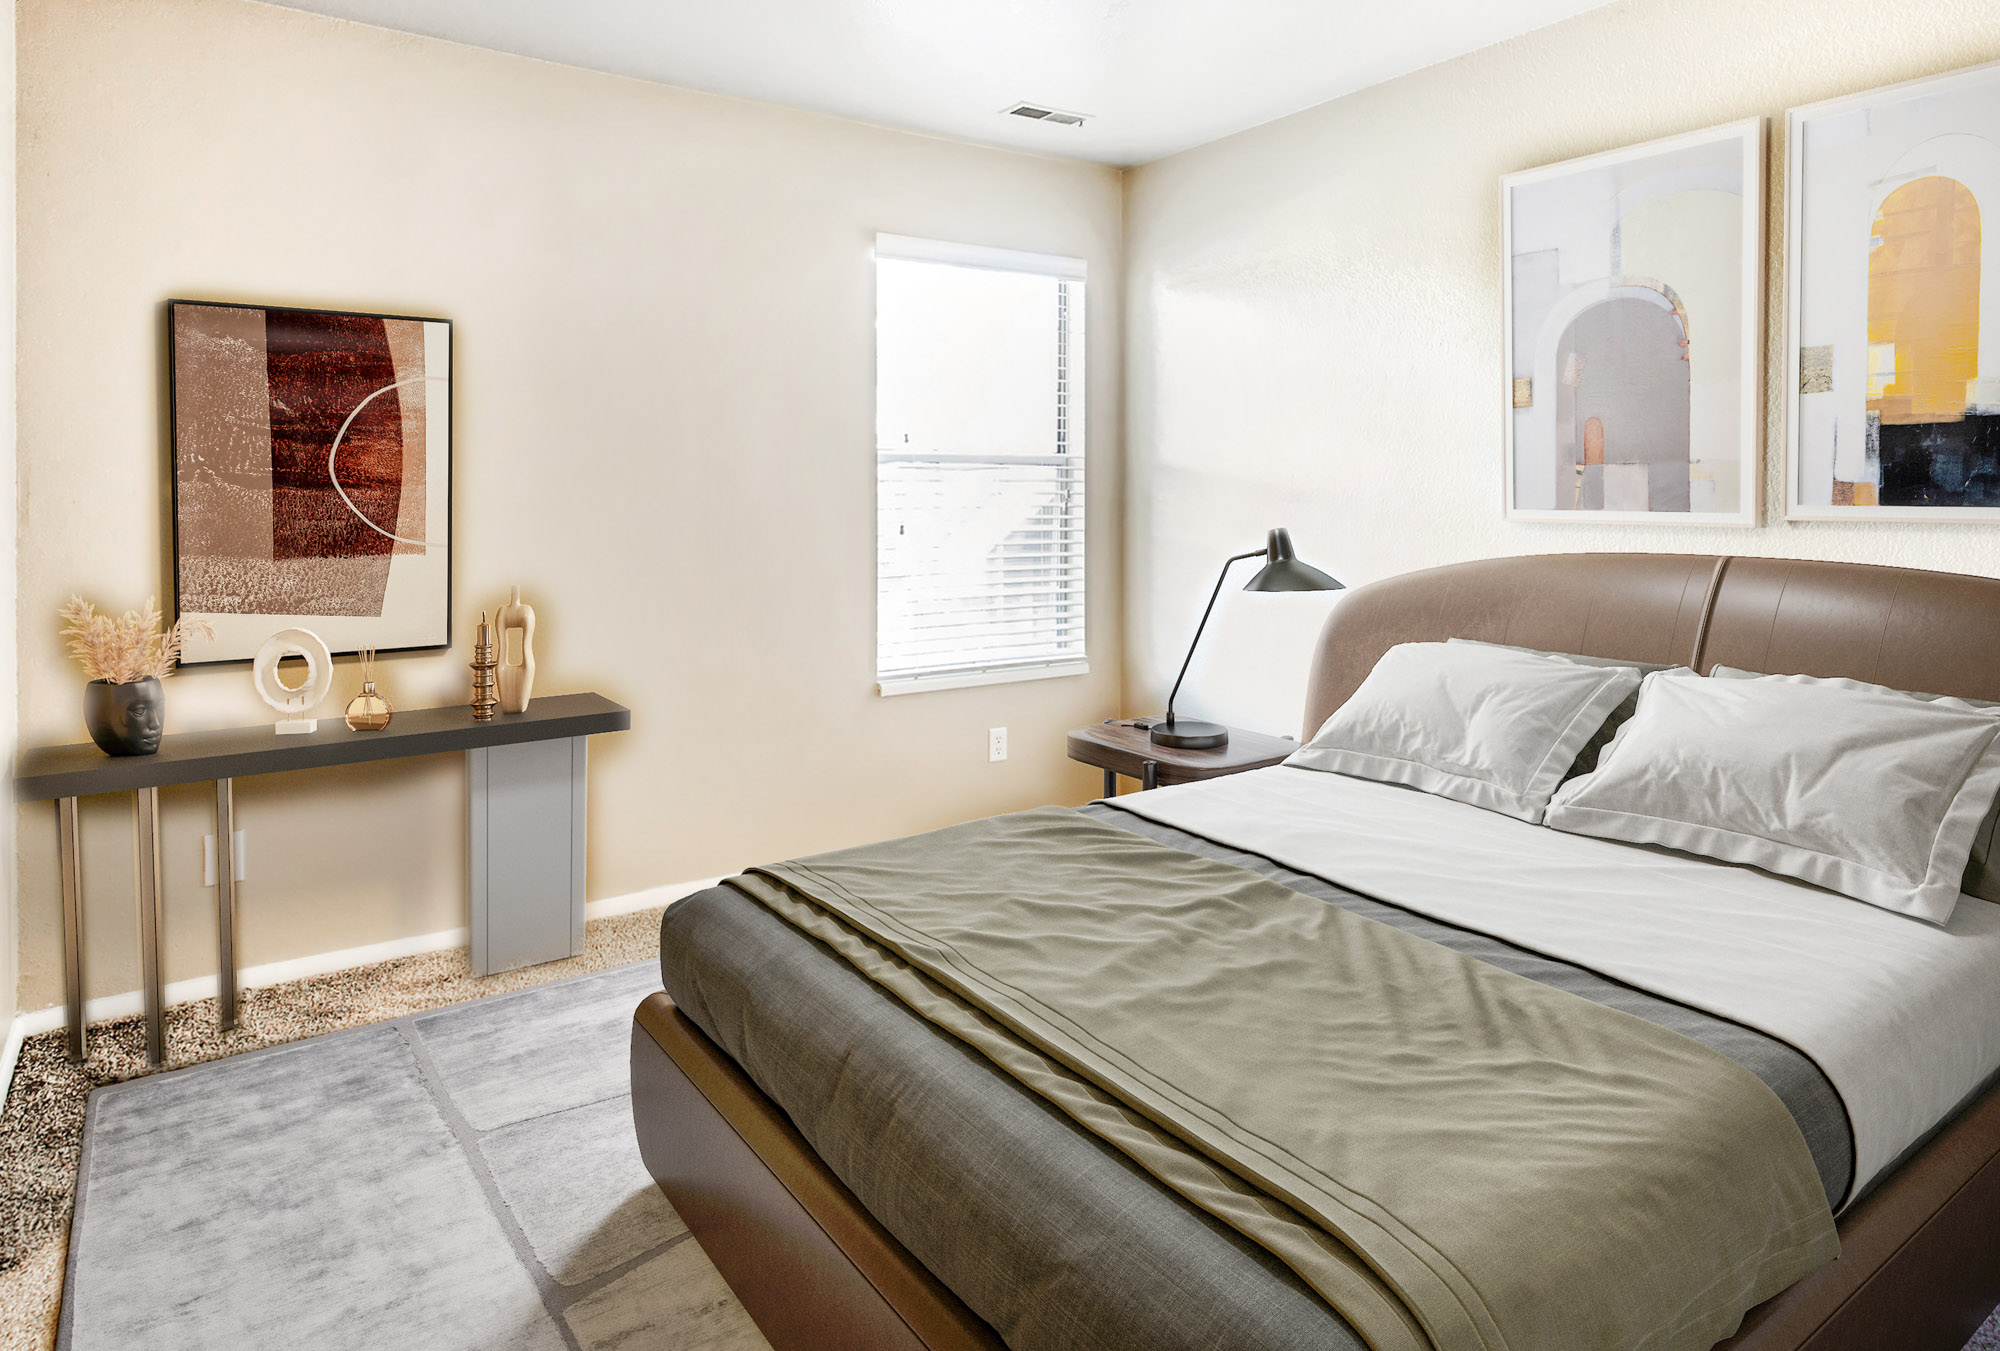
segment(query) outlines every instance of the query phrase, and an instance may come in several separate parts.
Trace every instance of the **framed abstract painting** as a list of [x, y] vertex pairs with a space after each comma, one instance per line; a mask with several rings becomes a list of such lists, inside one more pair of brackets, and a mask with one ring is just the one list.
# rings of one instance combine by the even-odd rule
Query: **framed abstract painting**
[[1788, 272], [1786, 513], [1789, 518], [2000, 522], [2000, 63], [1914, 81], [1787, 112]]
[[312, 629], [337, 653], [372, 646], [383, 652], [445, 647], [450, 643], [451, 551], [451, 325], [442, 319], [176, 301], [168, 302], [176, 612], [208, 621], [214, 637], [188, 639], [185, 664], [248, 660], [271, 633], [294, 626]]
[[1756, 525], [1760, 517], [1764, 119], [1753, 119], [1507, 175], [1501, 181], [1506, 389], [1504, 493], [1508, 520]]

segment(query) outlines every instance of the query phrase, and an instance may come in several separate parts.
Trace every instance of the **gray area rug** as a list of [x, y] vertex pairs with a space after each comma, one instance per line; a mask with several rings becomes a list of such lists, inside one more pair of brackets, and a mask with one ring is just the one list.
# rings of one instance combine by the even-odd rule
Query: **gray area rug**
[[74, 1351], [236, 1346], [506, 1351], [754, 1351], [767, 1345], [645, 1171], [630, 1122], [628, 1051], [632, 1009], [659, 984], [655, 964], [641, 963], [98, 1089], [90, 1098], [59, 1346]]

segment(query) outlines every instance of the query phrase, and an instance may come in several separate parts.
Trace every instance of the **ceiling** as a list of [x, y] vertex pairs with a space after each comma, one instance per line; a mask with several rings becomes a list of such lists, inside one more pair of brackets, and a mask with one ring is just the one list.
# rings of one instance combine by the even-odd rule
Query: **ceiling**
[[[291, 8], [622, 75], [787, 105], [912, 130], [1123, 165], [1147, 162], [1560, 20], [1602, 0], [1019, 0], [390, 0], [274, 0]], [[1081, 127], [1054, 125], [1002, 114], [1021, 101], [1089, 116]]]

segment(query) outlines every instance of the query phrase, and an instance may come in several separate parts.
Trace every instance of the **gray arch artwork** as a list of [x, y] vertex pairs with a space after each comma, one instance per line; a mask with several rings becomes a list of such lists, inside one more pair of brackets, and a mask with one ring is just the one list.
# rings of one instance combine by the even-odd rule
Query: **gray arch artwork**
[[1503, 277], [1508, 400], [1505, 428], [1505, 510], [1509, 519], [1584, 522], [1682, 521], [1709, 524], [1755, 524], [1762, 504], [1758, 484], [1763, 120], [1755, 119], [1509, 175], [1502, 179]]
[[1574, 510], [1686, 512], [1690, 509], [1689, 369], [1687, 338], [1674, 310], [1621, 288], [1570, 320], [1557, 343], [1557, 501], [1567, 495]]

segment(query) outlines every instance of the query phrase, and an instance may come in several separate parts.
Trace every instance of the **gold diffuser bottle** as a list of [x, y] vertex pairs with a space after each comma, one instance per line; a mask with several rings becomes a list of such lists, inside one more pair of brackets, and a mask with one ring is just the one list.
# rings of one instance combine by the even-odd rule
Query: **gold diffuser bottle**
[[394, 713], [393, 705], [376, 690], [373, 665], [376, 650], [372, 646], [359, 649], [363, 680], [362, 690], [347, 704], [345, 720], [349, 728], [356, 731], [380, 731], [388, 728]]

